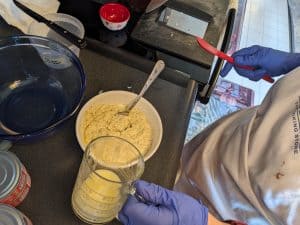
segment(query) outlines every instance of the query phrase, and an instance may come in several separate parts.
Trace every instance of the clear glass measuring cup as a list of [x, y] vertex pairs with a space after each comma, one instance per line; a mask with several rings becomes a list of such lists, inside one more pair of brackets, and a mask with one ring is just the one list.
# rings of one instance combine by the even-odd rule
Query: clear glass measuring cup
[[72, 207], [75, 214], [82, 220], [87, 223], [94, 224], [99, 224], [108, 222], [115, 218], [122, 207], [129, 194], [134, 192], [134, 188], [132, 187], [132, 183], [141, 176], [144, 170], [144, 160], [138, 149], [133, 145], [124, 139], [112, 136], [104, 136], [93, 140], [87, 147], [84, 154], [72, 195]]

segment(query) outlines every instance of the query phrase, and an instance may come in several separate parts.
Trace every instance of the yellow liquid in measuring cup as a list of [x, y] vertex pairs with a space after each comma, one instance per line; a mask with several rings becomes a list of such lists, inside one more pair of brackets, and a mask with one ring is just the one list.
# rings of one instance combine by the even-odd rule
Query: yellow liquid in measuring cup
[[121, 204], [123, 203], [122, 198], [121, 188], [122, 184], [116, 182], [120, 182], [118, 175], [111, 171], [102, 169], [103, 170], [97, 170], [93, 173], [91, 173], [85, 181], [83, 181], [82, 185], [78, 187], [73, 194], [73, 207], [76, 213], [82, 218], [90, 222], [103, 223], [111, 220], [115, 217], [119, 210]]

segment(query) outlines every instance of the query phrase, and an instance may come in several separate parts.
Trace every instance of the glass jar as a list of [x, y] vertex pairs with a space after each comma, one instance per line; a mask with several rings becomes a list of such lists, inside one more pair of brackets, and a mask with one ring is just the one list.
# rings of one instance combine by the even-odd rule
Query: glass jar
[[108, 222], [114, 219], [122, 207], [128, 196], [134, 189], [131, 184], [141, 176], [144, 170], [144, 161], [142, 156], [136, 147], [124, 139], [118, 137], [108, 136], [104, 136], [93, 140], [87, 147], [84, 154], [72, 195], [72, 207], [75, 214], [82, 220], [87, 223], [94, 224], [100, 224]]

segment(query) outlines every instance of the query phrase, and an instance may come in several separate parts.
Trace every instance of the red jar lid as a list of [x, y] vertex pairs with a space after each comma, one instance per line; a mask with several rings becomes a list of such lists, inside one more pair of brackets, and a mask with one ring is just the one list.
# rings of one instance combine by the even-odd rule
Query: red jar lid
[[117, 3], [106, 3], [108, 4], [104, 4], [99, 10], [99, 16], [103, 18], [110, 22], [114, 23], [118, 23], [123, 22], [129, 20], [130, 16], [130, 13], [128, 9], [124, 5]]

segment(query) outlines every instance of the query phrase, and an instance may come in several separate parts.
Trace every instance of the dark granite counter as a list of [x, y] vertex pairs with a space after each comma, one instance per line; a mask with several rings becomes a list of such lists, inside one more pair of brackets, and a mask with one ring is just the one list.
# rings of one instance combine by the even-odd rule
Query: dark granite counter
[[[161, 12], [157, 10], [149, 14], [143, 15], [141, 19], [137, 24], [131, 35], [135, 39], [144, 43], [150, 46], [154, 46], [162, 51], [199, 65], [201, 65], [205, 68], [210, 68], [213, 62], [213, 56], [198, 46], [195, 36], [189, 35], [182, 32], [175, 32], [175, 30], [162, 25], [157, 22]], [[222, 38], [221, 34], [226, 24], [229, 1], [227, 0], [213, 0], [209, 1], [203, 0], [189, 0], [189, 5], [193, 6], [193, 10], [199, 10], [195, 12], [188, 10], [189, 15], [197, 16], [204, 20], [210, 22], [203, 38], [216, 47]], [[171, 8], [175, 5], [180, 5], [180, 9], [184, 12], [184, 8], [185, 0], [177, 0], [175, 1], [170, 1]]]
[[[25, 143], [15, 143], [11, 149], [22, 161], [32, 178], [32, 187], [28, 196], [19, 208], [23, 212], [37, 225], [79, 225], [84, 224], [73, 214], [70, 202], [72, 190], [81, 160], [82, 152], [75, 136], [75, 115], [52, 134], [34, 141]], [[145, 172], [142, 178], [169, 188], [173, 186], [183, 145], [190, 114], [197, 90], [197, 83], [183, 76], [178, 72], [167, 68], [149, 89], [145, 96], [156, 108], [160, 115], [163, 123], [163, 137], [160, 147], [154, 156], [146, 162]], [[87, 85], [83, 104], [101, 90], [105, 91], [118, 89], [139, 92], [149, 73], [154, 63], [119, 49], [112, 48], [89, 39], [88, 48], [81, 50], [80, 58], [85, 70], [87, 78]], [[0, 26], [0, 36], [6, 36], [18, 33], [17, 30], [11, 28], [2, 22]], [[111, 224], [120, 224], [115, 219]]]

